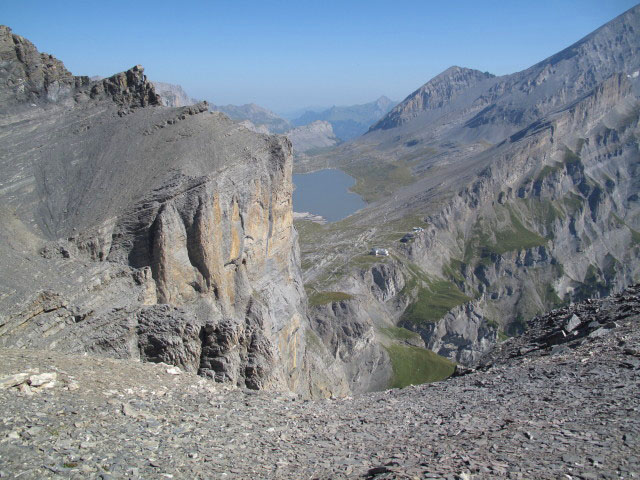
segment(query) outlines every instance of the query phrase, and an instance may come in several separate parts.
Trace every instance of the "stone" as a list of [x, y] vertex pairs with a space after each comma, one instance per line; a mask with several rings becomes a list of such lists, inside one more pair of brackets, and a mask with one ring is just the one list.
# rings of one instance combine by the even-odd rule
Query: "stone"
[[56, 385], [57, 373], [52, 372], [35, 375], [31, 375], [28, 380], [29, 386], [36, 388], [52, 388]]
[[611, 330], [607, 328], [601, 327], [588, 334], [589, 338], [600, 338], [606, 336], [610, 334]]
[[575, 330], [578, 326], [580, 326], [581, 322], [580, 318], [576, 315], [574, 313], [564, 327], [567, 332], [571, 332]]
[[10, 388], [15, 387], [27, 381], [29, 377], [29, 373], [19, 373], [0, 379], [0, 388]]

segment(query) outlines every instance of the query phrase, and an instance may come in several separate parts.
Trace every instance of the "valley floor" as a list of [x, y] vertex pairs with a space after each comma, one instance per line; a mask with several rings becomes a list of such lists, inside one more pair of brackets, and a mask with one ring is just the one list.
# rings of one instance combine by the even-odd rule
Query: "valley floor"
[[[541, 341], [540, 329], [532, 328], [533, 334], [505, 342], [491, 358], [491, 365], [468, 374], [437, 383], [340, 399], [304, 400], [290, 394], [244, 391], [218, 385], [193, 375], [168, 373], [168, 366], [17, 349], [0, 349], [0, 381], [13, 374], [57, 373], [53, 388], [0, 388], [0, 478], [239, 478], [335, 479], [340, 478], [412, 478], [481, 479], [498, 478], [547, 479], [637, 478], [640, 474], [640, 332], [640, 287], [605, 302], [598, 301], [576, 311], [580, 316], [593, 315], [591, 333], [559, 347]], [[566, 308], [563, 319], [574, 312]]]

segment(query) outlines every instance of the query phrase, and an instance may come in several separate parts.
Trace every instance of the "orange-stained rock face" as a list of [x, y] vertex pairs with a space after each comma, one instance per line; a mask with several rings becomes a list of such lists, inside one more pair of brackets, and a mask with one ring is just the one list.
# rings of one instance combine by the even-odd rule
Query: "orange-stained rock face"
[[[0, 52], [9, 64], [0, 76], [22, 78], [22, 84], [0, 82], [1, 108], [18, 128], [5, 131], [0, 158], [3, 188], [7, 187], [0, 213], [0, 237], [6, 232], [16, 241], [0, 244], [2, 278], [10, 280], [0, 298], [0, 344], [49, 348], [171, 363], [212, 378], [251, 388], [294, 389], [310, 393], [310, 374], [305, 361], [306, 303], [296, 256], [297, 245], [292, 223], [292, 148], [287, 138], [255, 134], [219, 113], [209, 111], [206, 103], [180, 108], [160, 107], [159, 99], [140, 66], [97, 82], [72, 76], [59, 61], [41, 55], [32, 44], [0, 26]], [[57, 299], [49, 310], [48, 298]], [[40, 69], [43, 61], [52, 68]], [[25, 76], [30, 71], [45, 73]]]

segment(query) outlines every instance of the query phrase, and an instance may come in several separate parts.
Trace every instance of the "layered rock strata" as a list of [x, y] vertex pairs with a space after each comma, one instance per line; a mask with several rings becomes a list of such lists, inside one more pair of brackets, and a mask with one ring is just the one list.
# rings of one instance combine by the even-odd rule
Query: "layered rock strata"
[[[291, 143], [283, 137], [256, 135], [218, 113], [210, 113], [206, 103], [180, 108], [162, 108], [161, 99], [139, 66], [109, 78], [95, 81], [71, 76], [58, 61], [37, 52], [31, 43], [3, 27], [0, 42], [3, 64], [1, 94], [6, 101], [2, 119], [0, 210], [1, 251], [0, 345], [33, 347], [166, 362], [217, 380], [251, 388], [290, 389], [309, 394], [315, 391], [305, 347], [307, 324], [304, 298], [297, 254], [297, 237], [292, 225]], [[323, 394], [333, 394], [335, 382], [328, 377], [321, 380]]]

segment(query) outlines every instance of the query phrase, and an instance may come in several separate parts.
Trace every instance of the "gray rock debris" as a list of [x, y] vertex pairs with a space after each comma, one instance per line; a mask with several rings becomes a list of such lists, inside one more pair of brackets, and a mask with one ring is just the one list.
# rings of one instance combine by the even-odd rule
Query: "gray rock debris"
[[[640, 350], [640, 287], [634, 287], [615, 297], [574, 305], [537, 318], [526, 335], [500, 344], [489, 363], [472, 372], [442, 382], [345, 398], [308, 401], [292, 393], [260, 392], [233, 388], [187, 373], [172, 376], [164, 365], [19, 349], [0, 349], [0, 378], [26, 370], [26, 365], [48, 372], [54, 367], [77, 382], [79, 389], [52, 388], [30, 397], [14, 389], [0, 389], [0, 467], [4, 476], [31, 479], [64, 478], [270, 478], [475, 479], [635, 478], [640, 472], [640, 398], [637, 394], [640, 365], [632, 365]], [[563, 344], [569, 352], [551, 356], [545, 338], [562, 327], [574, 314], [583, 319], [578, 337]], [[604, 325], [616, 322], [606, 337], [588, 338], [589, 322], [596, 319]]]

